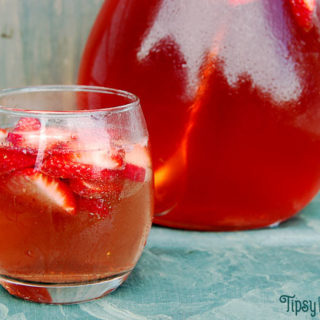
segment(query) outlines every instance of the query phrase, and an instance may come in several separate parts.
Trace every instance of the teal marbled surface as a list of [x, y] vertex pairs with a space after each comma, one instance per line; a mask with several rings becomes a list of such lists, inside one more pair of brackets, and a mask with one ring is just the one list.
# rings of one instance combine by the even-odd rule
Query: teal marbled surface
[[[0, 293], [0, 319], [13, 320], [33, 320], [44, 319], [49, 320], [74, 319], [149, 320], [169, 320], [173, 319], [194, 320], [240, 320], [257, 319], [261, 320], [304, 319], [320, 318], [318, 299], [320, 295], [320, 197], [317, 197], [305, 210], [294, 218], [282, 224], [278, 228], [236, 232], [194, 232], [153, 227], [145, 250], [136, 268], [127, 281], [115, 292], [98, 300], [77, 305], [56, 306], [52, 305], [43, 305], [20, 300], [9, 295], [2, 289]], [[311, 310], [295, 313], [293, 309], [287, 310], [288, 305], [279, 301], [281, 295], [295, 295], [295, 300], [309, 300], [317, 306], [315, 317], [311, 317]]]

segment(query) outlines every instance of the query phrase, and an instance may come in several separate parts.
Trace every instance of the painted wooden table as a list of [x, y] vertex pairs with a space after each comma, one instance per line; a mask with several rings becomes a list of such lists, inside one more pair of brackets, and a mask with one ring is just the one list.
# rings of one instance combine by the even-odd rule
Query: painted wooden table
[[[275, 229], [267, 229], [252, 231], [225, 233], [181, 231], [157, 227], [153, 227], [145, 250], [136, 268], [125, 284], [111, 295], [95, 301], [76, 305], [62, 306], [42, 305], [16, 299], [0, 288], [0, 320], [28, 320], [93, 319], [130, 320], [212, 320], [244, 320], [257, 319], [262, 320], [303, 319], [320, 318], [320, 198], [318, 197], [299, 215]], [[68, 83], [75, 83], [80, 56], [89, 31], [103, 0], [0, 0], [0, 88], [39, 84]]]
[[[225, 233], [180, 231], [153, 226], [147, 246], [137, 266], [127, 281], [118, 290], [107, 296], [98, 300], [77, 305], [56, 306], [52, 305], [42, 305], [21, 300], [11, 297], [1, 288], [0, 293], [0, 319], [13, 320], [27, 320], [94, 319], [129, 320], [257, 320], [312, 319], [313, 309], [317, 320], [320, 316], [320, 196], [299, 215], [277, 228], [252, 231]], [[303, 304], [303, 300], [308, 301], [308, 310]]]

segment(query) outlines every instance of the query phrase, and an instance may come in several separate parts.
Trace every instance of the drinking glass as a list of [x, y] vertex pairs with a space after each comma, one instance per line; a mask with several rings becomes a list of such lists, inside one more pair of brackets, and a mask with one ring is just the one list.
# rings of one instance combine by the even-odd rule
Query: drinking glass
[[[153, 205], [153, 184], [148, 142], [148, 134], [138, 98], [127, 92], [107, 88], [88, 86], [39, 86], [0, 91], [0, 280], [1, 284], [11, 294], [30, 301], [49, 303], [74, 303], [96, 299], [116, 289], [128, 276], [136, 264], [144, 248], [151, 225]], [[97, 109], [85, 110], [89, 101], [91, 108], [94, 104]]]

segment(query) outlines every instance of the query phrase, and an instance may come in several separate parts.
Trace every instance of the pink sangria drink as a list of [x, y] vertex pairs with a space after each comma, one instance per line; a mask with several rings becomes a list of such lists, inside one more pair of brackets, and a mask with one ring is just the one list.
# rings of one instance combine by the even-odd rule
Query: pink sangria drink
[[[97, 298], [113, 290], [125, 280], [139, 259], [146, 242], [152, 219], [152, 173], [148, 145], [148, 137], [138, 100], [133, 96], [120, 91], [76, 87], [37, 87], [35, 92], [17, 90], [0, 95], [1, 142], [0, 147], [0, 270], [2, 285], [12, 294], [38, 302], [57, 303], [71, 303]], [[105, 107], [97, 111], [82, 111], [88, 98]], [[21, 109], [34, 108], [30, 111], [15, 109], [22, 104]], [[42, 111], [46, 103], [52, 109]], [[52, 111], [57, 107], [64, 107], [62, 111]], [[56, 102], [47, 98], [57, 96]]]

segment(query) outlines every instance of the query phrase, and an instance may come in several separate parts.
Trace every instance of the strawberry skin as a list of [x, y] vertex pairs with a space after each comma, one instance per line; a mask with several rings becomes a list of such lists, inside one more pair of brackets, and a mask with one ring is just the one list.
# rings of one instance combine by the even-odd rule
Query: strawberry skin
[[85, 151], [87, 152], [78, 153], [56, 154], [51, 156], [44, 160], [41, 169], [42, 172], [53, 177], [62, 178], [64, 179], [79, 178], [87, 180], [109, 180], [116, 176], [120, 167], [121, 169], [123, 160], [117, 155], [113, 157], [106, 152], [102, 151]]
[[34, 171], [31, 167], [22, 171], [18, 171], [9, 176], [6, 180], [6, 187], [13, 196], [19, 197], [25, 202], [29, 203], [32, 205], [36, 204], [41, 206], [48, 206], [69, 215], [74, 215], [76, 212], [76, 204], [73, 193], [69, 188], [68, 185], [58, 179], [47, 176], [39, 172]]
[[85, 165], [73, 161], [74, 157], [73, 154], [67, 153], [69, 154], [59, 154], [53, 155], [44, 160], [41, 167], [41, 171], [46, 174], [50, 176], [58, 178], [67, 179], [74, 177], [81, 177], [85, 179], [90, 179], [92, 176], [93, 167]]
[[59, 152], [63, 152], [64, 150], [69, 151], [71, 145], [76, 139], [69, 130], [61, 128], [47, 127], [41, 128], [41, 124], [39, 120], [35, 118], [29, 118], [21, 118], [11, 132], [9, 132], [6, 139], [13, 147], [21, 149], [25, 152], [36, 154], [39, 148], [41, 148], [47, 152], [53, 151], [57, 149]]
[[[12, 131], [8, 133], [7, 137], [7, 141], [11, 143], [15, 147], [24, 147], [24, 149], [32, 153], [36, 153], [38, 146], [38, 139], [36, 140], [33, 136], [39, 136], [39, 131], [41, 127], [40, 121], [36, 118], [27, 117], [23, 117], [19, 119], [16, 125]], [[37, 145], [34, 144], [37, 143]]]
[[76, 139], [70, 134], [66, 131], [61, 129], [51, 128], [46, 128], [43, 132], [39, 130], [37, 131], [22, 131], [24, 132], [17, 131], [9, 132], [7, 137], [7, 141], [13, 145], [13, 147], [18, 148], [30, 153], [36, 154], [39, 148], [43, 148], [47, 152], [58, 150], [60, 152], [65, 151], [69, 151], [71, 147], [70, 148], [69, 144]]
[[36, 157], [36, 156], [30, 154], [26, 154], [20, 151], [7, 147], [0, 147], [0, 175], [7, 174], [17, 170], [20, 170], [26, 168], [32, 167], [35, 165]]

